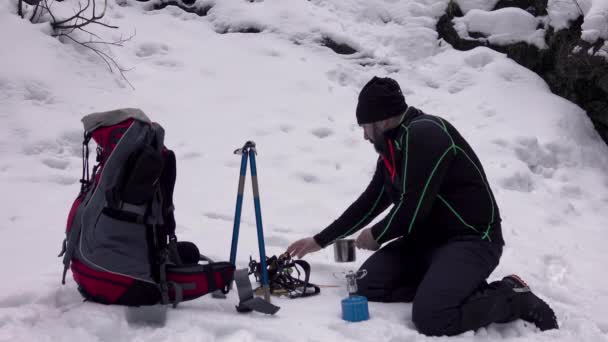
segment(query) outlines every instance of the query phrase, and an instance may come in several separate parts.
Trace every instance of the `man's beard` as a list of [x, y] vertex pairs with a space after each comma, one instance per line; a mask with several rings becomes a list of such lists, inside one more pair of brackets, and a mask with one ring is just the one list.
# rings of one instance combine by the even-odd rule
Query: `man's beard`
[[374, 142], [374, 148], [378, 154], [384, 154], [388, 151], [388, 147], [386, 139], [383, 138], [385, 137], [383, 137]]
[[373, 132], [373, 144], [375, 149], [377, 153], [382, 154], [386, 153], [388, 151], [388, 147], [386, 137], [385, 139], [384, 132], [378, 127], [374, 127]]

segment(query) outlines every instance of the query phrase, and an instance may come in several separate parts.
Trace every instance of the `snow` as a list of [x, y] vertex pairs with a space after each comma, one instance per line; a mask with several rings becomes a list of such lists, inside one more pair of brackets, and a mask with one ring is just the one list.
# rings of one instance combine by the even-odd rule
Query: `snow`
[[601, 38], [601, 39], [608, 40], [608, 2], [604, 1], [596, 1], [598, 0], [590, 2], [589, 10], [585, 12], [585, 17], [584, 22], [582, 25], [583, 32], [582, 33], [582, 38], [592, 43]]
[[455, 29], [462, 38], [469, 38], [469, 32], [474, 32], [483, 33], [489, 43], [497, 45], [507, 45], [523, 41], [541, 48], [547, 47], [544, 40], [545, 33], [545, 29], [537, 29], [541, 21], [529, 13], [518, 8], [504, 8], [490, 12], [474, 9], [469, 11], [462, 17], [453, 19]]
[[[57, 257], [68, 211], [79, 187], [82, 126], [79, 120], [86, 113], [131, 106], [140, 108], [165, 127], [167, 143], [178, 155], [178, 178], [175, 196], [179, 238], [196, 242], [205, 254], [215, 259], [228, 259], [239, 164], [232, 151], [250, 138], [259, 146], [258, 169], [268, 255], [282, 253], [292, 240], [314, 234], [333, 220], [364, 188], [370, 178], [376, 155], [355, 123], [354, 112], [358, 90], [374, 75], [388, 75], [400, 81], [408, 103], [450, 120], [468, 140], [482, 160], [502, 212], [506, 248], [492, 280], [515, 271], [555, 308], [562, 330], [542, 333], [521, 321], [495, 325], [448, 339], [452, 341], [606, 341], [608, 337], [608, 278], [602, 272], [608, 260], [606, 237], [608, 194], [608, 151], [581, 108], [552, 94], [543, 80], [503, 55], [482, 47], [464, 53], [438, 43], [434, 25], [448, 3], [442, 0], [381, 1], [359, 0], [270, 1], [254, 2], [218, 0], [205, 18], [173, 8], [151, 12], [147, 3], [110, 1], [106, 19], [121, 29], [90, 28], [103, 37], [135, 36], [121, 48], [106, 49], [126, 70], [133, 89], [90, 51], [50, 36], [48, 24], [32, 24], [17, 17], [13, 1], [0, 1], [0, 206], [0, 229], [5, 239], [0, 254], [5, 279], [0, 286], [0, 341], [308, 341], [449, 340], [418, 335], [411, 322], [411, 304], [370, 303], [371, 321], [348, 325], [339, 318], [340, 299], [346, 295], [345, 287], [324, 287], [320, 296], [299, 300], [275, 299], [281, 310], [276, 317], [235, 313], [236, 292], [221, 301], [208, 296], [171, 310], [165, 328], [127, 323], [124, 308], [83, 303], [70, 276], [66, 286], [60, 286], [61, 263]], [[357, 263], [336, 265], [330, 248], [306, 257], [313, 267], [312, 281], [323, 285], [344, 285], [331, 274], [356, 268], [370, 253], [358, 251]], [[249, 184], [244, 203], [238, 264], [245, 267], [250, 255], [257, 256], [254, 215]], [[324, 36], [353, 45], [359, 52], [352, 55], [338, 55], [318, 43]], [[253, 26], [263, 30], [259, 34], [220, 33], [226, 28], [240, 29]], [[66, 0], [52, 5], [69, 14], [75, 3]]]
[[582, 14], [579, 5], [578, 1], [550, 0], [549, 0], [547, 6], [549, 24], [557, 30], [565, 29], [570, 27], [570, 22], [575, 20]]
[[[548, 16], [546, 18], [550, 26], [557, 30], [569, 28], [572, 21], [576, 20], [580, 16], [584, 16], [582, 27], [582, 39], [594, 44], [599, 39], [608, 40], [608, 1], [604, 0], [547, 0], [547, 7]], [[492, 11], [499, 1], [497, 0], [455, 0], [465, 14], [467, 14], [471, 11], [479, 10], [484, 11]], [[518, 41], [526, 41], [524, 38]]]
[[581, 38], [590, 43], [594, 43], [599, 39], [608, 40], [608, 2], [604, 0], [548, 0], [548, 16], [549, 24], [557, 30], [564, 29], [570, 27], [570, 23], [575, 20], [580, 16], [584, 16], [582, 27]]

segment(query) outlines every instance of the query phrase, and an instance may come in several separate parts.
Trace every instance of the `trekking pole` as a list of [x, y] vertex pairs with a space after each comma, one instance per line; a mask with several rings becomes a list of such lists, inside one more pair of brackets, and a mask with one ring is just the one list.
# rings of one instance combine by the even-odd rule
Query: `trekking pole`
[[280, 308], [270, 303], [270, 296], [269, 281], [266, 258], [259, 194], [259, 187], [257, 177], [257, 169], [255, 159], [256, 152], [255, 143], [251, 141], [247, 141], [243, 147], [234, 151], [235, 154], [241, 154], [242, 157], [237, 197], [230, 258], [230, 263], [236, 266], [236, 258], [238, 243], [244, 188], [248, 158], [251, 162], [252, 185], [253, 189], [259, 252], [260, 251], [262, 287], [264, 291], [264, 299], [254, 296], [253, 290], [250, 283], [248, 269], [235, 270], [234, 278], [239, 294], [239, 304], [236, 311], [243, 312], [247, 312], [253, 310], [268, 314], [275, 314]]
[[258, 242], [260, 257], [260, 261], [262, 273], [262, 284], [264, 291], [264, 297], [266, 301], [270, 302], [270, 293], [266, 260], [265, 248], [261, 210], [257, 172], [256, 161], [255, 157], [256, 153], [255, 143], [251, 142], [247, 143], [252, 143], [248, 150], [250, 162], [254, 202], [256, 218], [256, 223], [258, 238]]
[[234, 154], [242, 154], [240, 173], [237, 196], [235, 214], [232, 240], [230, 256], [230, 262], [232, 265], [236, 265], [236, 257], [240, 226], [242, 206], [244, 190], [244, 185], [246, 176], [247, 166], [247, 159], [249, 155], [248, 150], [248, 141], [243, 148], [238, 149], [234, 151]]

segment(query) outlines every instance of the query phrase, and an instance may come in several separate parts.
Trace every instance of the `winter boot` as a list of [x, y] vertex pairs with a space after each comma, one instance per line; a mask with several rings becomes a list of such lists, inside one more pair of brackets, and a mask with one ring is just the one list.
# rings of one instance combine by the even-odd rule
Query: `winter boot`
[[519, 294], [517, 299], [519, 303], [519, 317], [525, 321], [533, 323], [542, 331], [553, 329], [558, 329], [558, 323], [554, 312], [548, 304], [533, 293], [531, 291], [529, 287], [521, 278], [516, 275], [510, 275], [503, 278], [502, 282], [511, 287], [513, 291]]

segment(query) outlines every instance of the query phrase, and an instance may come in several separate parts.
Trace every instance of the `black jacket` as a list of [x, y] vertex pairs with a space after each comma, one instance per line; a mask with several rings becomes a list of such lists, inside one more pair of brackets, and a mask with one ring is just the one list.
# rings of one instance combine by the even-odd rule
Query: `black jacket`
[[387, 150], [382, 152], [377, 164], [375, 173], [368, 187], [354, 203], [334, 222], [313, 238], [323, 247], [354, 233], [368, 224], [388, 207], [394, 205], [387, 216], [372, 227], [372, 233], [377, 242], [382, 243], [401, 236], [416, 242], [438, 243], [452, 239], [478, 239], [504, 244], [501, 231], [499, 210], [481, 164], [471, 147], [453, 126], [442, 118], [426, 114], [410, 106], [400, 126], [385, 133]]

